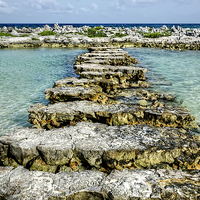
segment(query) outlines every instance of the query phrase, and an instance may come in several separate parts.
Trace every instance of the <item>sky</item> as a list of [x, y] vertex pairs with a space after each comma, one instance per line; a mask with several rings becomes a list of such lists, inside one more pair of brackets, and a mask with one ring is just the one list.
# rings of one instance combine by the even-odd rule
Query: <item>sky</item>
[[200, 0], [91, 0], [93, 1], [85, 0], [0, 0], [0, 23], [200, 23]]

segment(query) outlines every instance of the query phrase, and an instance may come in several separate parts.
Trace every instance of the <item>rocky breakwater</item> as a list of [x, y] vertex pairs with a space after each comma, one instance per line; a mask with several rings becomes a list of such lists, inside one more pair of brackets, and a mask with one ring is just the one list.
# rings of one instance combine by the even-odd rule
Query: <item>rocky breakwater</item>
[[[135, 59], [131, 64], [126, 62], [124, 57], [128, 55], [124, 51], [116, 67], [113, 63], [99, 64], [87, 63], [87, 58], [83, 63], [75, 64], [74, 67], [80, 75], [80, 78], [71, 77], [55, 82], [54, 87], [45, 91], [46, 98], [53, 103], [48, 105], [36, 104], [29, 109], [29, 121], [34, 124], [32, 128], [23, 128], [11, 131], [0, 138], [0, 186], [0, 199], [41, 199], [58, 200], [80, 199], [113, 200], [144, 199], [198, 199], [200, 195], [199, 173], [200, 167], [200, 137], [191, 133], [189, 129], [197, 127], [193, 116], [187, 111], [181, 108], [166, 106], [164, 102], [175, 100], [172, 96], [149, 91], [144, 75], [145, 69], [134, 67]], [[90, 52], [81, 56], [96, 58], [103, 57], [109, 59], [122, 50], [114, 48], [103, 47], [101, 48], [89, 48]], [[135, 104], [120, 103], [116, 99], [128, 87], [135, 91], [133, 95], [140, 100]], [[93, 74], [92, 79], [81, 78], [81, 73], [87, 72], [105, 73], [101, 76]], [[110, 72], [121, 73], [121, 76], [111, 76]], [[120, 82], [120, 77], [132, 76], [130, 78]], [[76, 62], [79, 62], [79, 55]]]
[[183, 28], [179, 26], [175, 27], [176, 26], [171, 27], [163, 26], [159, 28], [141, 27], [133, 27], [129, 28], [119, 27], [103, 27], [105, 26], [93, 27], [85, 26], [81, 27], [65, 26], [60, 26], [56, 24], [52, 27], [45, 25], [44, 27], [32, 28], [24, 27], [20, 29], [16, 27], [14, 28], [10, 27], [6, 27], [0, 28], [0, 48], [9, 48], [42, 47], [77, 47], [86, 48], [94, 44], [98, 45], [105, 44], [112, 46], [135, 47], [163, 48], [167, 49], [188, 50], [200, 50], [200, 30], [195, 28], [193, 29], [187, 28]]

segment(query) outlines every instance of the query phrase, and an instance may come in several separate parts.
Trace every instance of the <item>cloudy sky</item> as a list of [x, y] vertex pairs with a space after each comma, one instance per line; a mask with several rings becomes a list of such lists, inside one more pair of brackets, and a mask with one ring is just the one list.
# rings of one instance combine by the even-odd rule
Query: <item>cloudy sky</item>
[[0, 23], [200, 23], [200, 0], [91, 0], [93, 1], [85, 0], [0, 0]]

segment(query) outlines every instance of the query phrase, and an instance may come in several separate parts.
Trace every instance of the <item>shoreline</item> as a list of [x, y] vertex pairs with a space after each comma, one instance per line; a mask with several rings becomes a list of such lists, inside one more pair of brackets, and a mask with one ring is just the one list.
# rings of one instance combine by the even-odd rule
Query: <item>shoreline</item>
[[42, 47], [59, 48], [57, 47], [66, 48], [87, 48], [95, 45], [99, 46], [103, 45], [119, 47], [123, 48], [134, 47], [142, 47], [155, 48], [175, 50], [200, 50], [200, 30], [198, 29], [183, 28], [179, 27], [176, 30], [175, 26], [169, 28], [164, 25], [163, 27], [159, 28], [142, 27], [138, 28], [135, 27], [129, 28], [118, 27], [120, 28], [105, 27], [101, 26], [92, 28], [88, 26], [84, 26], [80, 28], [71, 26], [60, 26], [55, 23], [53, 28], [47, 25], [42, 28], [41, 27], [35, 28], [26, 28], [24, 27], [20, 29], [15, 27], [16, 28], [6, 27], [0, 28], [0, 34], [6, 36], [0, 36], [0, 48], [35, 48]]

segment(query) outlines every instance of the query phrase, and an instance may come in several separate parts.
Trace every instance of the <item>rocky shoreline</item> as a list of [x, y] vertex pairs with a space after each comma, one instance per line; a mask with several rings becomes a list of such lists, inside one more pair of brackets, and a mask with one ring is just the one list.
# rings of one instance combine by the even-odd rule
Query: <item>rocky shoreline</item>
[[200, 50], [200, 29], [193, 29], [177, 27], [174, 26], [170, 28], [164, 25], [163, 27], [159, 28], [139, 27], [141, 28], [132, 27], [131, 29], [122, 27], [118, 28], [106, 27], [101, 26], [92, 28], [88, 26], [84, 26], [79, 28], [71, 26], [60, 26], [56, 23], [53, 28], [46, 25], [42, 28], [32, 28], [24, 27], [20, 29], [16, 28], [6, 27], [0, 28], [0, 48], [22, 48], [45, 47], [55, 47], [68, 48], [72, 47], [87, 48], [92, 45], [105, 45], [121, 47], [137, 47], [160, 48], [175, 50]]
[[[0, 138], [0, 199], [34, 199], [65, 200], [90, 199], [99, 200], [158, 199], [162, 200], [169, 199], [198, 199], [200, 195], [199, 173], [200, 167], [200, 136], [192, 134], [191, 130], [198, 128], [194, 117], [186, 110], [180, 107], [172, 106], [171, 102], [175, 100], [175, 96], [149, 91], [145, 76], [146, 69], [134, 66], [138, 61], [116, 47], [105, 46], [88, 48], [88, 53], [78, 56], [73, 66], [80, 78], [71, 77], [56, 81], [53, 87], [45, 90], [45, 96], [51, 103], [47, 105], [39, 104], [34, 105], [29, 108], [29, 122], [34, 125], [30, 128], [23, 128], [11, 131]], [[119, 97], [130, 94], [134, 96], [137, 101], [131, 104], [121, 101]]]

